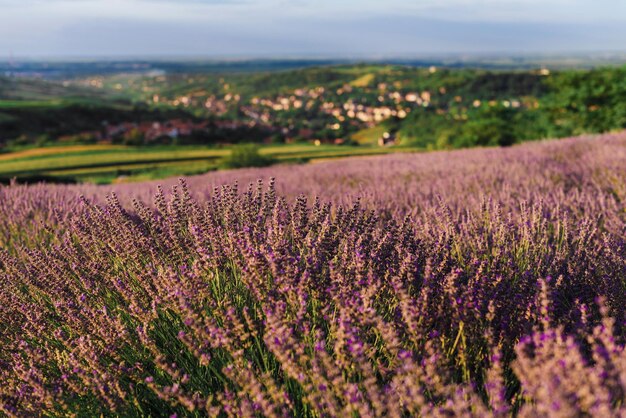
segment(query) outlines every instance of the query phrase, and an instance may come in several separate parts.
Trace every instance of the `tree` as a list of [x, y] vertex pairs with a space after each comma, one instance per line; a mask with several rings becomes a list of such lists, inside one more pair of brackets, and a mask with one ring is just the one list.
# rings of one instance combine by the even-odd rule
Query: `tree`
[[512, 130], [509, 124], [504, 120], [493, 117], [485, 119], [481, 119], [469, 121], [462, 129], [462, 141], [469, 146], [509, 146], [516, 142]]
[[126, 145], [142, 145], [144, 141], [144, 136], [142, 132], [137, 128], [133, 128], [128, 132], [124, 135], [123, 143]]

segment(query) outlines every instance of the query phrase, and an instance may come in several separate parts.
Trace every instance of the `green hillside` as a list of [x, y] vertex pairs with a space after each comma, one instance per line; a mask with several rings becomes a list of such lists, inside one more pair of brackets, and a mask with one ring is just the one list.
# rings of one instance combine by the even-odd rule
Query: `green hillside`
[[56, 82], [0, 77], [0, 147], [10, 150], [20, 147], [48, 144], [95, 143], [135, 145], [225, 145], [243, 142], [268, 143], [320, 142], [327, 144], [377, 144], [381, 133], [389, 133], [389, 145], [402, 145], [426, 149], [440, 149], [512, 144], [520, 141], [626, 129], [626, 66], [577, 70], [497, 70], [362, 64], [324, 66], [282, 71], [98, 75]]

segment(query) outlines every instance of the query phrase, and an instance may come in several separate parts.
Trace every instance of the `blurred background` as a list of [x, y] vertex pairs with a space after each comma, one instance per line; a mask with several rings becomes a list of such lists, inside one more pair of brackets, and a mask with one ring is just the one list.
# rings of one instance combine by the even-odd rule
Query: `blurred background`
[[623, 130], [626, 126], [626, 3], [618, 0], [456, 0], [409, 2], [401, 1], [207, 0], [0, 0], [0, 180], [109, 183], [195, 174], [217, 169], [280, 163], [298, 163], [341, 156], [420, 151], [481, 146], [508, 146], [523, 141]]

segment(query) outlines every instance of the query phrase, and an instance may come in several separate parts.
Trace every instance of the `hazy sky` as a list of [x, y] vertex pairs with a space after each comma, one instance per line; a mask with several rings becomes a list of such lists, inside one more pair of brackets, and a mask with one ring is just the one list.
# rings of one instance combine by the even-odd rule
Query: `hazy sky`
[[0, 58], [11, 56], [147, 56], [164, 55], [229, 56], [369, 56], [374, 57], [450, 53], [504, 53], [622, 51], [626, 50], [626, 0], [0, 0]]

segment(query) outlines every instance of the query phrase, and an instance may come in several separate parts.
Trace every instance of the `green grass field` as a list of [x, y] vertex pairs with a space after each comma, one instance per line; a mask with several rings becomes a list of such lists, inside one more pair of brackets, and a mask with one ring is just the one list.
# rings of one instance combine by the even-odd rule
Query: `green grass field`
[[349, 83], [354, 87], [367, 87], [372, 83], [375, 78], [375, 74], [369, 73], [367, 73]]
[[377, 144], [379, 138], [388, 130], [385, 126], [378, 125], [371, 128], [367, 128], [357, 132], [352, 135], [351, 139], [362, 145], [367, 144]]
[[[230, 150], [226, 148], [217, 148], [185, 146], [133, 147], [115, 145], [72, 145], [62, 146], [24, 149], [0, 155], [0, 179], [7, 180], [13, 178], [20, 180], [39, 179], [54, 181], [64, 181], [98, 183], [102, 184], [123, 181], [138, 181], [182, 175], [191, 175], [203, 173], [220, 168], [222, 159], [230, 154]], [[260, 154], [270, 156], [280, 163], [295, 163], [321, 159], [380, 154], [401, 151], [411, 151], [411, 149], [391, 149], [375, 147], [342, 147], [330, 145], [317, 146], [306, 144], [295, 144], [291, 145], [268, 146], [260, 148]]]
[[24, 108], [41, 107], [47, 108], [50, 107], [57, 107], [62, 105], [64, 101], [60, 100], [0, 100], [0, 109]]

